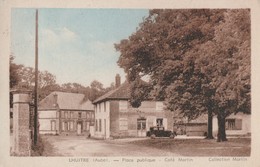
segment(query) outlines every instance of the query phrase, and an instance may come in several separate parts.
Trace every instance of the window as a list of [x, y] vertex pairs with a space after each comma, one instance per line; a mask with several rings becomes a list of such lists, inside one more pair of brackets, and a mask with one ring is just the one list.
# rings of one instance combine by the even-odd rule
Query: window
[[51, 120], [51, 131], [55, 131], [56, 129], [56, 121], [55, 120]]
[[146, 119], [142, 118], [141, 119], [137, 119], [137, 130], [145, 130], [146, 128]]
[[127, 118], [120, 118], [119, 121], [119, 130], [128, 130], [128, 122]]
[[104, 112], [106, 112], [106, 102], [104, 102]]
[[242, 130], [242, 119], [226, 119], [226, 130]]
[[64, 111], [60, 111], [61, 115], [61, 118], [64, 118]]
[[109, 109], [110, 105], [110, 102], [108, 100], [106, 103], [106, 110], [107, 112], [111, 109]]
[[98, 122], [96, 118], [95, 123], [95, 131], [98, 131]]
[[88, 120], [89, 116], [89, 113], [86, 113], [86, 117]]
[[73, 112], [70, 112], [70, 118], [73, 118]]
[[78, 114], [78, 118], [81, 118], [82, 117], [82, 113], [80, 111]]
[[84, 121], [82, 121], [82, 130], [85, 131], [86, 127], [86, 122]]
[[65, 112], [64, 116], [65, 114], [65, 118], [68, 118], [68, 112]]
[[101, 104], [100, 103], [98, 104], [99, 108], [99, 112], [101, 112]]
[[163, 102], [156, 102], [156, 111], [163, 111], [163, 109], [164, 105]]
[[104, 130], [106, 133], [106, 119], [104, 119]]
[[119, 103], [119, 110], [122, 111], [127, 111], [128, 106], [128, 102], [124, 100], [120, 100]]
[[102, 122], [101, 121], [103, 120], [99, 119], [99, 132], [103, 131], [102, 130]]
[[62, 131], [68, 131], [69, 126], [68, 128], [68, 122], [64, 121], [63, 123], [62, 121]]
[[70, 123], [70, 131], [73, 131], [74, 129], [74, 122], [72, 120]]
[[156, 126], [161, 127], [163, 126], [163, 119], [161, 118], [157, 118], [156, 121]]

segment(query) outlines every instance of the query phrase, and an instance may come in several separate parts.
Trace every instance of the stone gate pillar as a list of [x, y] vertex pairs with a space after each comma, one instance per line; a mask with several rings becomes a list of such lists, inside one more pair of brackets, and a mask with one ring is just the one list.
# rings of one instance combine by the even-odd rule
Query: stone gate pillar
[[30, 138], [29, 124], [30, 118], [29, 104], [30, 100], [30, 91], [24, 91], [14, 90], [16, 91], [12, 91], [13, 95], [13, 148], [12, 150], [15, 155], [22, 156], [30, 156], [31, 145]]

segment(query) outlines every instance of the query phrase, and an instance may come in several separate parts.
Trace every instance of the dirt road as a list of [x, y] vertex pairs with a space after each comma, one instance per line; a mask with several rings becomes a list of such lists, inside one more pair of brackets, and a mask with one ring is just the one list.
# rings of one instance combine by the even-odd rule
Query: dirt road
[[178, 156], [175, 154], [167, 151], [149, 147], [143, 146], [139, 146], [129, 143], [129, 141], [141, 140], [137, 138], [135, 139], [126, 139], [106, 140], [102, 140], [88, 139], [83, 136], [43, 136], [43, 139], [48, 141], [52, 145], [54, 152], [45, 156], [99, 156], [103, 157], [108, 156], [134, 156], [132, 157], [141, 156]]

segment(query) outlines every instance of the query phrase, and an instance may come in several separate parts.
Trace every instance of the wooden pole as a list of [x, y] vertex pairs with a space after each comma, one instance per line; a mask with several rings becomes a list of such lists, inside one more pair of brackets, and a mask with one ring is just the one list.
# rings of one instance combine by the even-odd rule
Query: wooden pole
[[37, 143], [38, 137], [38, 9], [36, 9], [36, 17], [35, 34], [35, 90], [34, 107], [35, 107], [34, 114], [34, 145], [38, 144]]

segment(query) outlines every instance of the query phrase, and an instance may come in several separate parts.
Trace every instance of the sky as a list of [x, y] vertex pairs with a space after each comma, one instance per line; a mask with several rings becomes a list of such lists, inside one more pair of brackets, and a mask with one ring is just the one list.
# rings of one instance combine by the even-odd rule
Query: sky
[[[57, 9], [39, 9], [39, 20], [38, 24], [39, 38], [39, 70], [44, 71], [46, 70], [55, 75], [57, 83], [60, 84], [71, 82], [75, 82], [88, 87], [93, 80], [97, 80], [102, 83], [105, 87], [109, 86], [115, 79], [116, 73], [120, 74], [122, 83], [125, 79], [125, 75], [124, 70], [117, 65], [117, 61], [119, 57], [120, 53], [114, 49], [114, 44], [120, 42], [120, 40], [128, 38], [136, 29], [145, 17], [147, 17], [149, 11], [144, 9]], [[26, 66], [34, 67], [35, 45], [35, 9], [26, 9], [16, 8], [12, 10], [11, 33], [11, 54], [15, 57], [14, 62], [18, 64], [22, 64]]]

